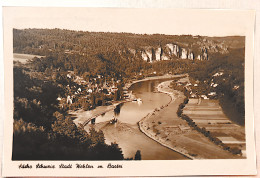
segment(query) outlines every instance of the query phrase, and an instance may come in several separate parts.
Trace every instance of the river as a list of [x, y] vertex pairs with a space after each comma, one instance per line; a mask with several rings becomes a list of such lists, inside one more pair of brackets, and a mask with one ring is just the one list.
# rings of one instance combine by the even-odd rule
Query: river
[[[141, 98], [142, 102], [129, 102], [122, 104], [114, 111], [110, 111], [103, 115], [96, 118], [96, 124], [93, 126], [97, 129], [101, 129], [104, 133], [107, 143], [116, 142], [122, 150], [125, 158], [134, 157], [136, 151], [140, 149], [143, 160], [166, 160], [187, 159], [186, 157], [161, 145], [148, 137], [141, 132], [138, 127], [138, 123], [142, 118], [155, 109], [170, 102], [171, 98], [167, 95], [162, 93], [155, 92], [155, 87], [160, 83], [168, 79], [158, 79], [156, 80], [152, 80], [139, 82], [132, 85], [129, 89], [129, 91], [132, 91], [136, 98]], [[109, 121], [114, 117], [118, 119], [118, 122], [115, 124], [110, 124]], [[91, 126], [89, 125], [85, 128], [87, 129]]]
[[96, 118], [96, 123], [107, 121], [111, 120], [114, 116], [116, 118], [121, 122], [131, 124], [136, 124], [146, 115], [150, 112], [151, 112], [156, 108], [161, 106], [164, 105], [169, 102], [171, 98], [167, 95], [162, 93], [155, 93], [155, 88], [160, 82], [160, 80], [154, 80], [150, 81], [145, 81], [136, 83], [132, 85], [129, 89], [130, 92], [131, 90], [136, 97], [137, 98], [141, 98], [142, 102], [130, 102], [119, 104], [115, 111], [112, 111], [108, 112], [104, 115], [100, 116]]

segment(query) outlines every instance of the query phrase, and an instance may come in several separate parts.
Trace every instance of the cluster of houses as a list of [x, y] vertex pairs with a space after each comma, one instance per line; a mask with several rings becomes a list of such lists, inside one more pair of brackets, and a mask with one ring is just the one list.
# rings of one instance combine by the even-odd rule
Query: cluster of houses
[[[193, 82], [193, 83], [189, 82], [183, 83], [185, 82], [179, 81], [177, 82], [177, 86], [182, 86], [189, 92], [189, 96], [192, 98], [212, 99], [215, 99], [217, 96], [217, 87], [220, 85], [216, 82], [218, 81], [220, 76], [222, 76], [221, 80], [225, 80], [224, 76], [223, 78], [224, 72], [225, 71], [218, 71], [220, 72], [216, 72], [213, 76], [212, 74], [212, 78], [209, 84], [207, 84], [208, 86], [206, 91], [208, 91], [209, 92], [205, 93], [205, 85], [206, 85], [205, 83], [203, 84], [198, 81], [198, 80]], [[234, 85], [232, 90], [236, 90], [240, 88], [240, 86], [238, 85]], [[204, 92], [204, 94], [202, 94], [203, 92], [200, 90], [203, 90]]]
[[60, 101], [64, 101], [68, 104], [72, 104], [78, 97], [82, 97], [88, 99], [89, 99], [91, 94], [98, 93], [102, 93], [107, 96], [113, 95], [118, 89], [117, 84], [121, 82], [120, 80], [115, 81], [112, 77], [111, 81], [103, 80], [104, 77], [102, 75], [98, 75], [96, 78], [92, 78], [91, 81], [87, 81], [82, 78], [82, 77], [74, 75], [75, 74], [71, 71], [67, 74], [67, 78], [74, 82], [70, 86], [69, 84], [66, 86], [67, 94], [66, 98], [64, 98], [58, 97], [57, 100]]
[[210, 87], [209, 85], [209, 92], [205, 94], [205, 84], [201, 84], [198, 80], [196, 81], [190, 82], [189, 80], [188, 82], [186, 81], [178, 80], [176, 84], [177, 87], [183, 87], [186, 91], [188, 94], [190, 98], [208, 99], [215, 99], [217, 97], [217, 93], [215, 88], [219, 85], [215, 83], [211, 83]]
[[210, 92], [206, 94], [202, 94], [199, 92], [200, 88], [200, 84], [197, 80], [196, 83], [192, 84], [191, 83], [187, 83], [185, 86], [186, 90], [189, 91], [189, 94], [191, 98], [197, 98], [208, 99], [212, 99], [216, 98], [217, 94], [217, 93], [214, 88], [218, 85], [211, 86]]

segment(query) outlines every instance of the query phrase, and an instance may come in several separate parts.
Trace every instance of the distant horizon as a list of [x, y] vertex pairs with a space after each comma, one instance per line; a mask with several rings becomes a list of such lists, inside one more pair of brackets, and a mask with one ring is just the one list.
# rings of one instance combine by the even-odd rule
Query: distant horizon
[[243, 23], [247, 17], [245, 15], [247, 11], [237, 11], [233, 12], [226, 10], [186, 9], [159, 9], [118, 8], [108, 8], [64, 7], [6, 7], [2, 10], [9, 18], [5, 21], [13, 27], [11, 28], [22, 29], [34, 28], [39, 29], [53, 29], [57, 28], [78, 31], [100, 32], [121, 33], [146, 34], [184, 35], [217, 37], [232, 36], [244, 36], [246, 31]]
[[202, 35], [183, 34], [172, 34], [156, 33], [149, 34], [145, 33], [141, 33], [125, 32], [107, 31], [97, 31], [81, 30], [68, 29], [62, 28], [37, 28], [31, 27], [33, 28], [29, 27], [31, 28], [14, 28], [12, 29], [21, 30], [53, 30], [57, 29], [60, 30], [64, 30], [78, 32], [82, 32], [99, 33], [123, 33], [128, 34], [145, 35], [157, 35], [174, 36], [191, 36], [196, 37], [194, 36], [207, 37], [211, 37], [215, 38], [214, 37], [218, 38], [219, 37], [219, 38], [224, 37], [245, 37], [245, 35], [234, 35], [220, 36], [216, 36]]

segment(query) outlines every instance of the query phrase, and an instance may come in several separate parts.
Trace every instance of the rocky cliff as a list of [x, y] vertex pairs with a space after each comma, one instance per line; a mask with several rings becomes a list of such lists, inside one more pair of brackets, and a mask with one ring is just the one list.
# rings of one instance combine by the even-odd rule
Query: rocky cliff
[[[164, 46], [152, 47], [146, 47], [136, 52], [135, 50], [131, 49], [129, 51], [136, 56], [139, 52], [141, 55], [142, 59], [148, 62], [152, 62], [165, 60], [180, 59], [199, 60], [208, 60], [208, 49], [204, 46], [202, 47], [196, 55], [193, 50], [192, 48], [188, 48], [180, 47], [179, 45], [171, 43], [169, 43]], [[197, 59], [195, 56], [197, 55]]]
[[[152, 62], [166, 60], [187, 60], [185, 59], [192, 60], [202, 60], [200, 61], [210, 60], [210, 56], [216, 53], [220, 53], [222, 54], [229, 53], [229, 49], [240, 47], [240, 45], [238, 37], [212, 37], [190, 36], [180, 36], [173, 40], [168, 39], [163, 41], [158, 38], [157, 41], [153, 41], [153, 44], [144, 43], [139, 46], [137, 45], [134, 47], [139, 49], [130, 49], [129, 51], [136, 56], [139, 56], [138, 59], [142, 59], [148, 62]], [[233, 39], [234, 43], [230, 43]]]

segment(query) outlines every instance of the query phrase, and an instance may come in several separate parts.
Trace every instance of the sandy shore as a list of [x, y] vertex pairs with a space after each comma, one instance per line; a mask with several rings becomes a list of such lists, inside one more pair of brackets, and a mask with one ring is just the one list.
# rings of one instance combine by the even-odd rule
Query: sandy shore
[[152, 113], [150, 113], [139, 122], [139, 127], [142, 132], [149, 137], [154, 140], [170, 149], [180, 153], [191, 159], [221, 159], [240, 158], [233, 155], [217, 146], [200, 133], [194, 130], [183, 120], [177, 116], [176, 112], [180, 103], [182, 103], [185, 97], [181, 92], [174, 90], [169, 87], [171, 81], [167, 81], [158, 85], [157, 90], [161, 92], [168, 94], [172, 99], [169, 103], [164, 106], [160, 108], [155, 109]]
[[[162, 145], [169, 148], [169, 149], [173, 150], [182, 154], [188, 158], [192, 159], [196, 159], [193, 156], [189, 155], [187, 151], [186, 150], [181, 148], [177, 148], [169, 143], [167, 139], [163, 139], [158, 136], [157, 135], [154, 131], [150, 130], [149, 124], [151, 124], [151, 119], [154, 114], [167, 107], [171, 104], [172, 104], [176, 101], [176, 97], [179, 97], [176, 94], [177, 91], [174, 92], [169, 88], [170, 84], [172, 81], [161, 82], [157, 87], [157, 91], [160, 92], [168, 94], [171, 98], [170, 102], [165, 105], [155, 109], [152, 113], [150, 113], [141, 120], [138, 124], [140, 129], [144, 134], [157, 142]], [[152, 123], [154, 122], [153, 120]]]
[[97, 130], [102, 130], [105, 136], [105, 141], [108, 145], [109, 144], [116, 142], [122, 150], [123, 153], [125, 158], [132, 158], [134, 157], [137, 150], [141, 151], [142, 160], [182, 160], [187, 159], [186, 157], [179, 153], [171, 150], [169, 148], [165, 147], [151, 139], [141, 132], [140, 131], [137, 124], [134, 125], [125, 123], [119, 121], [115, 124], [111, 124], [108, 122], [104, 122], [93, 125], [88, 125], [84, 128], [89, 131], [89, 128], [93, 127]]

